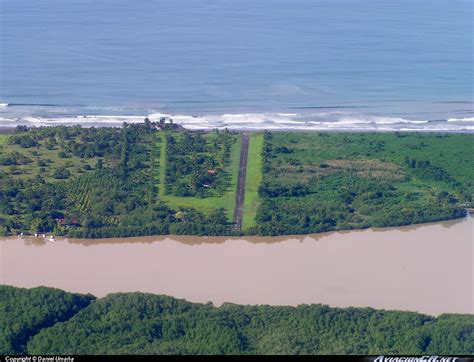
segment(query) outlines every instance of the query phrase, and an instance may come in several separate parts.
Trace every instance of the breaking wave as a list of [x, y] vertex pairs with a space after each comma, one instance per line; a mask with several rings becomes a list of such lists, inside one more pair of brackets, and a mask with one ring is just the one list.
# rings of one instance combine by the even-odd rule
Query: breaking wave
[[335, 110], [333, 111], [306, 113], [247, 113], [199, 115], [171, 114], [156, 112], [140, 115], [105, 115], [99, 114], [93, 115], [55, 116], [33, 116], [29, 115], [14, 117], [4, 112], [0, 113], [0, 127], [13, 127], [17, 125], [38, 126], [67, 125], [81, 125], [87, 127], [93, 127], [109, 126], [120, 127], [124, 122], [131, 123], [142, 123], [147, 116], [151, 121], [156, 122], [164, 118], [182, 126], [187, 129], [196, 130], [226, 129], [233, 130], [287, 130], [322, 131], [326, 130], [341, 131], [422, 131], [445, 132], [474, 132], [474, 117], [462, 118], [451, 118], [436, 120], [413, 119], [375, 115], [360, 114], [348, 111]]
[[465, 118], [450, 118], [446, 120], [449, 122], [474, 122], [474, 117], [469, 117]]

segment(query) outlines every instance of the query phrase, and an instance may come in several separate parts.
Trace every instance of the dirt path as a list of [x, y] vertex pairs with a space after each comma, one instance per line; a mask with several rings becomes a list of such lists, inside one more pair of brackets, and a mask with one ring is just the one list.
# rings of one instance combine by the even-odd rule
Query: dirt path
[[237, 186], [236, 201], [233, 220], [235, 230], [240, 230], [242, 226], [243, 208], [245, 189], [245, 183], [247, 167], [247, 163], [249, 144], [249, 135], [245, 132], [242, 136], [242, 143], [239, 169]]

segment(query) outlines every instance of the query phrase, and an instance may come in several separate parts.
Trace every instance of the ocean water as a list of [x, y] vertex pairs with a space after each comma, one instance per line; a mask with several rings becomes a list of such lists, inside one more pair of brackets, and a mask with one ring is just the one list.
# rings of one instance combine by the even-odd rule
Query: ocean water
[[102, 125], [120, 125], [123, 121], [140, 122], [147, 116], [153, 120], [166, 116], [188, 128], [343, 130], [413, 130], [474, 132], [473, 81], [473, 0], [268, 0], [136, 0], [0, 0], [0, 126], [65, 124]]

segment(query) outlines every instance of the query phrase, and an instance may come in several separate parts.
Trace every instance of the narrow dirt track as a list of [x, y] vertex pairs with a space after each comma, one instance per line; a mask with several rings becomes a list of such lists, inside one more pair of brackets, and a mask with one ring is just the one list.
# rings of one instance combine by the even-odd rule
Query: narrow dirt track
[[235, 230], [240, 230], [242, 227], [243, 207], [245, 192], [245, 185], [247, 165], [248, 154], [249, 144], [249, 136], [246, 132], [242, 136], [242, 144], [239, 169], [237, 186], [236, 199], [236, 205], [235, 205], [233, 221]]

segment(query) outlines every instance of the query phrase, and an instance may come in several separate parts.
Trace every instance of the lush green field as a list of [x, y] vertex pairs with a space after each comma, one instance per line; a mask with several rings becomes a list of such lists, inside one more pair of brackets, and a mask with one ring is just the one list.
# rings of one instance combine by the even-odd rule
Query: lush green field
[[[0, 172], [13, 174], [20, 178], [30, 178], [38, 175], [51, 183], [59, 179], [55, 176], [55, 172], [59, 169], [64, 169], [71, 177], [75, 177], [83, 173], [93, 169], [98, 159], [101, 159], [103, 163], [107, 163], [106, 159], [95, 154], [89, 158], [84, 157], [82, 158], [73, 153], [68, 147], [68, 143], [77, 141], [76, 136], [72, 134], [67, 142], [62, 139], [62, 135], [56, 136], [56, 135], [39, 139], [30, 145], [12, 144], [8, 142], [10, 135], [0, 134], [1, 158], [0, 167]], [[8, 157], [18, 159], [18, 162], [6, 162]], [[93, 140], [89, 140], [83, 143], [92, 145]]]
[[[181, 208], [186, 208], [191, 207], [206, 212], [210, 212], [217, 208], [221, 208], [225, 209], [228, 220], [232, 222], [236, 198], [236, 188], [239, 164], [240, 157], [241, 143], [240, 135], [233, 135], [232, 137], [234, 140], [231, 145], [230, 156], [225, 165], [223, 172], [228, 174], [229, 180], [225, 190], [219, 195], [202, 197], [190, 196], [178, 196], [171, 193], [166, 193], [165, 176], [167, 164], [166, 163], [166, 133], [157, 134], [158, 144], [160, 148], [159, 177], [160, 182], [159, 193], [159, 198], [172, 208], [177, 210]], [[205, 134], [206, 139], [211, 142], [214, 134]], [[179, 135], [174, 131], [175, 138]]]
[[263, 148], [263, 134], [251, 133], [249, 141], [249, 148], [246, 179], [242, 227], [244, 231], [252, 227], [256, 226], [256, 215], [260, 200], [258, 193], [258, 190], [261, 183], [263, 170], [262, 150]]
[[470, 156], [474, 150], [474, 136], [465, 134], [381, 133], [362, 133], [358, 134], [338, 133], [266, 133], [264, 149], [264, 181], [260, 189], [262, 201], [257, 217], [258, 230], [259, 234], [307, 233], [341, 229], [362, 228], [372, 226], [392, 226], [426, 222], [465, 216], [465, 207], [471, 205], [474, 188], [474, 158]]
[[138, 293], [113, 294], [96, 300], [91, 296], [72, 294], [49, 288], [21, 289], [0, 285], [0, 354], [25, 353], [46, 355], [53, 354], [436, 354], [440, 355], [471, 354], [474, 350], [474, 315], [442, 315], [437, 318], [417, 313], [379, 310], [368, 308], [333, 308], [318, 304], [294, 307], [274, 306], [243, 306], [227, 303], [218, 308], [209, 303], [203, 304], [192, 303], [166, 296]]

